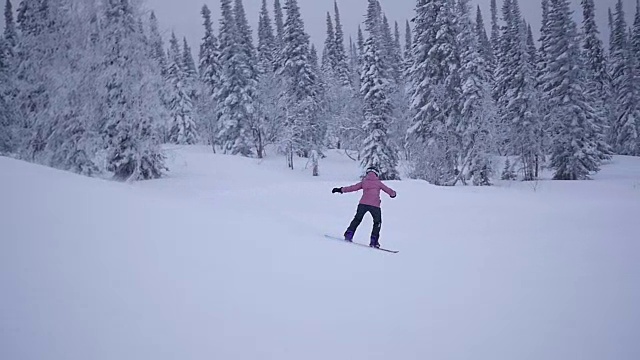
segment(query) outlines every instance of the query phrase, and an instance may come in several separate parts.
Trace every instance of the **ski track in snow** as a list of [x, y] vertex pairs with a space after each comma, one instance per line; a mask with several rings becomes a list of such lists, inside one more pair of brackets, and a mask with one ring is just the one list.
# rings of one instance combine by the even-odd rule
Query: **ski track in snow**
[[[359, 194], [331, 194], [331, 187], [354, 184], [358, 178], [358, 164], [333, 151], [321, 163], [321, 177], [312, 178], [300, 158], [292, 172], [279, 156], [261, 160], [214, 155], [205, 147], [168, 147], [172, 171], [166, 179], [128, 184], [92, 179], [0, 157], [0, 359], [532, 359], [601, 359], [634, 360], [640, 358], [640, 261], [639, 219], [640, 209], [640, 158], [616, 157], [592, 182], [501, 182], [489, 188], [458, 187], [445, 189], [414, 180], [386, 182], [399, 193], [395, 200], [383, 195], [382, 245], [401, 252], [393, 255], [329, 241], [322, 234], [341, 235], [354, 214]], [[366, 216], [354, 239], [366, 244], [372, 221]]]

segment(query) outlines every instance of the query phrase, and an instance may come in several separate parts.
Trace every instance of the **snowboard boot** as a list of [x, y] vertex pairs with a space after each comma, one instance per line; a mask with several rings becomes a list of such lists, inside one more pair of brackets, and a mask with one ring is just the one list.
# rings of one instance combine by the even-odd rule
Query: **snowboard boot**
[[374, 236], [372, 236], [370, 240], [370, 245], [368, 246], [376, 248], [380, 248], [380, 245], [377, 238]]
[[350, 230], [347, 230], [344, 234], [344, 239], [347, 241], [352, 242], [353, 236], [354, 236], [354, 232]]

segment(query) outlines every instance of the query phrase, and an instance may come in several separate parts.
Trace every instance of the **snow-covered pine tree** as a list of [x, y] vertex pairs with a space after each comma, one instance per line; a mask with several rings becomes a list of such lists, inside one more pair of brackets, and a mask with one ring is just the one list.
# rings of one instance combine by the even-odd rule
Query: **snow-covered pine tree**
[[217, 119], [216, 124], [216, 142], [221, 144], [223, 152], [236, 155], [249, 156], [253, 155], [254, 151], [252, 146], [254, 138], [252, 131], [253, 118], [255, 114], [255, 85], [250, 77], [254, 74], [250, 69], [249, 60], [247, 54], [247, 46], [242, 44], [246, 37], [241, 35], [231, 5], [231, 0], [221, 0], [221, 13], [219, 37], [220, 45], [220, 61], [222, 68], [219, 86], [215, 95]]
[[527, 60], [531, 68], [535, 70], [538, 65], [538, 50], [536, 47], [535, 41], [533, 36], [533, 32], [531, 27], [528, 23], [526, 26], [526, 48]]
[[638, 95], [631, 42], [629, 38], [622, 1], [618, 0], [612, 25], [612, 41], [610, 45], [610, 69], [612, 80], [612, 87], [616, 105], [614, 121], [612, 125], [610, 142], [613, 146], [615, 153], [623, 155], [640, 155], [640, 147], [639, 143], [640, 133], [639, 127], [640, 117], [640, 110], [638, 106]]
[[335, 72], [337, 78], [342, 86], [350, 88], [352, 87], [351, 76], [349, 69], [348, 59], [345, 48], [344, 39], [344, 33], [339, 8], [336, 0], [334, 1], [335, 23], [335, 33], [334, 58], [336, 67]]
[[[353, 142], [354, 138], [354, 128], [360, 128], [359, 118], [354, 119], [352, 114], [359, 103], [353, 99], [357, 95], [351, 86], [352, 82], [344, 47], [344, 36], [337, 3], [335, 3], [334, 8], [336, 12], [335, 27], [330, 12], [327, 13], [327, 33], [323, 53], [321, 70], [319, 78], [323, 85], [320, 93], [322, 101], [323, 117], [327, 124], [326, 142], [330, 147], [341, 148], [355, 148], [357, 143]], [[360, 83], [358, 78], [354, 83]]]
[[497, 57], [499, 52], [500, 38], [500, 26], [498, 22], [498, 10], [496, 0], [491, 0], [490, 3], [491, 21], [491, 25], [490, 40], [495, 60], [494, 68], [497, 64], [497, 60], [498, 61]]
[[361, 26], [359, 25], [358, 24], [357, 39], [357, 45], [358, 53], [361, 57], [364, 53], [364, 37]]
[[[392, 33], [390, 25], [386, 16], [383, 13], [382, 18], [382, 22], [380, 25], [381, 35], [379, 39], [381, 42], [379, 43], [381, 54], [383, 58], [381, 65], [385, 67], [382, 69], [391, 82], [389, 84], [395, 92], [399, 86], [401, 86], [402, 75], [401, 68], [402, 61], [401, 54], [394, 51], [395, 46], [394, 37]], [[378, 3], [378, 8], [380, 8], [379, 1]]]
[[199, 54], [199, 72], [201, 80], [205, 85], [210, 95], [212, 95], [218, 84], [220, 75], [220, 67], [219, 58], [220, 54], [218, 44], [218, 40], [214, 32], [211, 15], [211, 11], [207, 5], [203, 5], [201, 12], [205, 34], [201, 42]]
[[[542, 0], [541, 4], [542, 10], [542, 18], [539, 42], [540, 46], [535, 56], [529, 55], [530, 60], [535, 59], [535, 79], [536, 83], [535, 90], [541, 96], [543, 92], [544, 81], [550, 61], [549, 54], [549, 47], [551, 43], [550, 36], [549, 14], [550, 4], [550, 0]], [[545, 123], [550, 119], [549, 114], [551, 110], [546, 102], [542, 101], [539, 103], [538, 110], [542, 124], [542, 129], [549, 129], [552, 124]], [[547, 154], [550, 150], [550, 140], [551, 132], [543, 130], [539, 137], [541, 149]]]
[[394, 67], [396, 74], [398, 83], [391, 95], [391, 99], [394, 110], [393, 117], [396, 120], [391, 124], [389, 133], [392, 141], [398, 147], [403, 147], [406, 158], [408, 155], [408, 149], [405, 135], [410, 123], [409, 106], [410, 98], [407, 93], [406, 63], [403, 54], [403, 49], [401, 43], [401, 36], [398, 22], [394, 22], [393, 58], [397, 63]]
[[277, 55], [276, 42], [271, 21], [268, 10], [266, 0], [262, 0], [262, 8], [259, 16], [258, 29], [258, 46], [257, 50], [258, 58], [258, 69], [261, 74], [272, 73], [276, 68], [276, 60]]
[[395, 21], [394, 24], [394, 51], [396, 51], [399, 55], [402, 60], [402, 58], [403, 54], [401, 42], [401, 37], [400, 32], [399, 25], [397, 21]]
[[636, 10], [633, 24], [631, 32], [631, 46], [632, 56], [634, 59], [636, 72], [636, 76], [640, 76], [640, 74], [636, 71], [640, 70], [640, 0], [637, 0], [636, 5]]
[[597, 141], [594, 135], [597, 131], [597, 114], [589, 103], [584, 91], [584, 75], [580, 55], [580, 49], [576, 23], [571, 19], [572, 14], [568, 0], [553, 0], [550, 4], [548, 18], [549, 44], [547, 44], [549, 62], [543, 78], [544, 101], [550, 108], [548, 123], [553, 124], [551, 141], [551, 167], [555, 170], [554, 179], [561, 180], [579, 180], [588, 179], [590, 174], [599, 170], [602, 154], [598, 153]]
[[11, 0], [6, 0], [4, 10], [5, 26], [3, 35], [4, 36], [5, 45], [4, 43], [5, 50], [3, 51], [7, 52], [9, 57], [12, 57], [18, 42], [18, 34], [16, 29], [16, 25], [14, 19], [13, 8]]
[[199, 138], [199, 130], [198, 125], [201, 121], [198, 118], [198, 113], [195, 109], [195, 105], [199, 100], [200, 93], [202, 92], [201, 83], [199, 80], [199, 71], [193, 56], [192, 50], [185, 36], [183, 37], [182, 58], [182, 66], [184, 77], [184, 86], [192, 102], [192, 116], [196, 125], [195, 129], [196, 131], [196, 137]]
[[284, 47], [284, 19], [283, 10], [281, 5], [280, 0], [274, 0], [274, 9], [275, 43], [278, 54], [282, 51]]
[[183, 70], [188, 80], [192, 82], [197, 78], [198, 71], [196, 67], [195, 60], [194, 61], [192, 50], [187, 41], [186, 37], [183, 37], [182, 60], [182, 64]]
[[0, 154], [5, 154], [13, 152], [14, 148], [13, 129], [13, 119], [15, 115], [10, 110], [11, 99], [9, 98], [10, 90], [9, 61], [6, 48], [7, 46], [4, 38], [0, 37]]
[[318, 115], [319, 101], [318, 97], [317, 74], [313, 72], [312, 66], [309, 62], [309, 36], [305, 31], [297, 0], [286, 0], [286, 7], [287, 16], [284, 28], [284, 48], [282, 52], [282, 60], [283, 66], [279, 72], [283, 79], [286, 99], [284, 132], [281, 138], [281, 147], [287, 155], [289, 167], [294, 169], [294, 155], [309, 156], [312, 150], [319, 150], [326, 134], [326, 126], [319, 121]]
[[336, 46], [335, 33], [333, 25], [333, 21], [330, 13], [327, 11], [326, 18], [326, 24], [327, 32], [323, 50], [322, 55], [321, 69], [325, 77], [332, 78], [336, 79]]
[[276, 38], [267, 6], [266, 0], [263, 0], [262, 7], [259, 18], [258, 27], [258, 68], [260, 75], [258, 80], [257, 95], [257, 106], [256, 115], [260, 120], [260, 131], [257, 132], [257, 156], [260, 158], [265, 155], [265, 146], [270, 143], [274, 143], [280, 131], [282, 125], [278, 120], [281, 113], [281, 99], [282, 87], [275, 73], [278, 68], [278, 60], [280, 57]]
[[[64, 1], [56, 2], [49, 0], [53, 17], [58, 25], [55, 32], [57, 39], [50, 39], [58, 46], [53, 63], [48, 67], [51, 81], [49, 87], [56, 90], [50, 93], [48, 110], [41, 118], [48, 125], [40, 128], [46, 136], [45, 146], [38, 161], [53, 167], [90, 176], [98, 174], [105, 170], [99, 166], [103, 160], [95, 155], [105, 146], [100, 133], [99, 122], [103, 115], [100, 111], [105, 90], [101, 76], [104, 51], [97, 43], [98, 38], [92, 38], [90, 19], [97, 17], [97, 12], [91, 7], [76, 9], [71, 2]], [[143, 56], [148, 56], [148, 49], [145, 44], [141, 44], [141, 52], [145, 52]]]
[[244, 55], [244, 60], [248, 78], [249, 80], [249, 88], [246, 90], [250, 92], [255, 92], [255, 89], [250, 89], [251, 86], [255, 87], [256, 85], [258, 75], [257, 66], [257, 56], [255, 47], [253, 43], [252, 31], [246, 16], [242, 0], [235, 0], [233, 11], [239, 37], [239, 46]]
[[460, 175], [457, 177], [465, 183], [468, 178], [475, 185], [490, 185], [493, 174], [491, 155], [494, 150], [493, 138], [494, 134], [493, 123], [496, 113], [495, 104], [492, 97], [490, 78], [485, 57], [481, 55], [484, 46], [489, 45], [488, 40], [482, 46], [479, 41], [483, 39], [477, 36], [478, 29], [474, 29], [470, 16], [469, 0], [458, 0], [457, 13], [457, 21], [459, 29], [458, 38], [458, 47], [460, 52], [461, 70], [460, 74], [461, 80], [460, 117], [456, 131], [459, 143], [460, 155], [459, 165]]
[[534, 180], [538, 172], [537, 168], [544, 154], [541, 148], [539, 136], [542, 130], [540, 117], [538, 113], [539, 102], [535, 95], [535, 72], [528, 60], [528, 55], [526, 45], [526, 32], [517, 0], [505, 0], [503, 6], [503, 18], [505, 25], [500, 36], [500, 44], [498, 52], [498, 63], [495, 76], [496, 82], [494, 93], [498, 101], [499, 114], [501, 119], [499, 126], [503, 135], [502, 144], [507, 154], [518, 156], [525, 181]]
[[314, 44], [311, 44], [309, 56], [309, 63], [315, 72], [318, 73], [320, 69], [320, 66], [318, 53], [316, 48]]
[[104, 54], [101, 84], [104, 88], [103, 110], [101, 118], [101, 132], [104, 137], [106, 154], [106, 170], [111, 172], [116, 180], [137, 180], [158, 178], [166, 171], [165, 158], [160, 147], [158, 136], [153, 131], [155, 122], [163, 115], [159, 113], [162, 107], [158, 95], [158, 88], [162, 80], [149, 67], [148, 51], [143, 42], [142, 34], [138, 33], [135, 10], [128, 0], [103, 0], [104, 16], [102, 33]]
[[208, 135], [208, 142], [212, 147], [215, 153], [215, 137], [214, 131], [216, 118], [215, 111], [216, 105], [214, 101], [214, 96], [220, 84], [221, 69], [220, 58], [220, 53], [218, 45], [218, 40], [213, 30], [213, 25], [211, 15], [211, 11], [206, 4], [202, 6], [201, 13], [203, 18], [204, 36], [201, 41], [199, 53], [199, 61], [198, 65], [199, 69], [200, 81], [202, 85], [202, 90], [197, 102], [197, 110], [199, 117], [202, 130], [207, 129]]
[[166, 54], [164, 50], [164, 41], [160, 32], [158, 20], [154, 12], [152, 10], [150, 17], [149, 24], [150, 28], [149, 35], [149, 41], [151, 49], [151, 57], [156, 60], [162, 70], [165, 71], [166, 69], [166, 62], [167, 64]]
[[164, 41], [160, 32], [158, 21], [156, 15], [152, 10], [150, 17], [150, 27], [149, 40], [151, 51], [151, 56], [157, 63], [163, 77], [166, 73], [167, 67], [167, 61], [166, 54], [164, 50]]
[[13, 87], [12, 70], [10, 65], [13, 61], [14, 54], [18, 41], [18, 36], [14, 19], [12, 4], [10, 0], [6, 0], [4, 13], [5, 21], [5, 26], [3, 35], [0, 39], [0, 153], [8, 153], [14, 151], [16, 145], [13, 133], [14, 129], [14, 120], [16, 115], [13, 109], [13, 98], [15, 95], [15, 90]]
[[609, 38], [609, 57], [614, 51], [614, 39], [615, 35], [614, 30], [614, 23], [612, 9], [608, 7], [608, 18]]
[[595, 19], [595, 5], [594, 0], [582, 0], [583, 16], [583, 24], [582, 29], [583, 37], [582, 50], [585, 68], [585, 93], [588, 97], [592, 106], [598, 115], [597, 131], [599, 152], [606, 156], [602, 160], [606, 160], [612, 152], [611, 146], [607, 143], [607, 135], [609, 132], [609, 126], [613, 119], [614, 109], [612, 105], [611, 88], [610, 78], [607, 69], [607, 62], [603, 44], [599, 36], [599, 31]]
[[[366, 23], [366, 29], [369, 34], [365, 43], [365, 51], [363, 55], [363, 68], [361, 78], [361, 95], [364, 100], [364, 122], [363, 126], [366, 137], [362, 146], [361, 154], [361, 164], [364, 169], [371, 166], [378, 168], [380, 172], [380, 178], [384, 180], [395, 180], [399, 179], [397, 167], [398, 163], [396, 151], [391, 144], [388, 134], [388, 128], [392, 121], [393, 109], [388, 93], [389, 87], [385, 72], [383, 44], [376, 39], [376, 32], [380, 31], [379, 14], [369, 12]], [[370, 9], [375, 6], [376, 0], [369, 0]]]
[[[78, 134], [84, 133], [85, 122], [80, 113], [77, 92], [70, 88], [79, 87], [77, 74], [82, 74], [82, 65], [87, 54], [81, 52], [83, 30], [76, 27], [79, 21], [69, 2], [56, 0], [40, 1], [21, 1], [18, 11], [18, 18], [21, 30], [21, 36], [12, 62], [15, 67], [15, 91], [11, 93], [12, 103], [18, 108], [14, 117], [18, 122], [14, 128], [14, 139], [18, 140], [19, 153], [24, 159], [67, 170], [74, 168], [77, 163], [85, 163], [93, 167], [90, 160], [65, 153], [65, 148], [76, 154], [85, 154], [78, 145]], [[72, 100], [68, 97], [74, 97], [74, 104], [64, 103]], [[71, 130], [81, 126], [83, 130]]]
[[420, 0], [416, 7], [413, 48], [412, 53], [413, 65], [409, 73], [410, 84], [412, 121], [407, 133], [413, 144], [414, 170], [413, 176], [426, 180], [437, 185], [452, 185], [457, 177], [457, 166], [458, 150], [452, 133], [455, 129], [455, 124], [458, 113], [459, 83], [456, 79], [459, 65], [456, 55], [456, 38], [457, 30], [453, 13], [453, 0]]
[[51, 74], [46, 67], [53, 63], [52, 58], [57, 55], [56, 51], [58, 44], [54, 42], [55, 32], [53, 17], [48, 1], [34, 0], [22, 0], [17, 10], [17, 19], [21, 37], [17, 47], [14, 61], [15, 79], [15, 102], [17, 111], [16, 138], [19, 142], [18, 146], [22, 158], [32, 161], [36, 160], [45, 147], [46, 129], [50, 127], [42, 115], [46, 112], [50, 99]]
[[[640, 100], [640, 0], [638, 0], [636, 4], [636, 10], [632, 30], [630, 30], [630, 63], [629, 65], [632, 69], [636, 103], [636, 112], [639, 116], [640, 114], [640, 105], [637, 105]], [[640, 156], [640, 116], [636, 117], [636, 142], [634, 155]]]
[[257, 91], [259, 78], [258, 61], [256, 49], [253, 43], [252, 31], [250, 26], [244, 9], [243, 0], [236, 0], [233, 11], [236, 22], [240, 42], [239, 46], [243, 55], [241, 61], [244, 65], [247, 82], [244, 91], [244, 95], [251, 108], [251, 115], [247, 119], [255, 152], [258, 157], [262, 157], [264, 149], [265, 129], [265, 124], [262, 117], [258, 115], [256, 110], [258, 106], [258, 96]]
[[198, 140], [198, 134], [194, 117], [193, 80], [195, 75], [192, 71], [188, 54], [189, 48], [185, 39], [183, 42], [183, 49], [181, 50], [175, 33], [172, 33], [169, 50], [167, 76], [167, 81], [170, 85], [168, 100], [167, 104], [171, 119], [168, 135], [168, 141], [175, 144], [196, 144]]
[[360, 79], [359, 81], [360, 76], [359, 61], [359, 56], [357, 46], [353, 41], [353, 37], [349, 37], [349, 73], [351, 77], [351, 83], [354, 89], [359, 89], [360, 85]]
[[479, 5], [476, 11], [476, 15], [475, 32], [477, 39], [480, 53], [483, 57], [487, 70], [491, 73], [493, 73], [495, 66], [495, 58], [492, 47], [491, 42], [486, 31], [484, 19]]
[[403, 73], [406, 78], [411, 67], [413, 62], [412, 55], [413, 42], [412, 33], [411, 27], [409, 22], [407, 19], [405, 26], [405, 37], [404, 54], [403, 56], [404, 60], [403, 65], [404, 63]]

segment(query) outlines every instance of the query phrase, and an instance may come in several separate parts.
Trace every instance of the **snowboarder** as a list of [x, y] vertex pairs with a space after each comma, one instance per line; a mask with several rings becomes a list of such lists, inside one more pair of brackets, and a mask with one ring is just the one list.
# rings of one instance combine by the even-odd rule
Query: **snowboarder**
[[373, 167], [369, 167], [366, 171], [366, 175], [362, 181], [356, 184], [346, 187], [334, 188], [331, 193], [346, 193], [353, 192], [363, 189], [363, 194], [358, 205], [356, 214], [343, 236], [346, 241], [352, 241], [354, 235], [357, 228], [360, 224], [364, 216], [367, 212], [371, 213], [373, 220], [373, 228], [371, 234], [369, 247], [380, 248], [379, 240], [381, 225], [382, 224], [380, 190], [384, 191], [392, 198], [396, 198], [396, 192], [382, 183], [379, 179], [379, 172], [377, 168]]

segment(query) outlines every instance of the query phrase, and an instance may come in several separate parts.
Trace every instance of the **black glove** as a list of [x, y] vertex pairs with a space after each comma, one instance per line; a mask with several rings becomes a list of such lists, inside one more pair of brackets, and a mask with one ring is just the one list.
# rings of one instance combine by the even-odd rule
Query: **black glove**
[[333, 188], [332, 193], [342, 193], [342, 188]]

